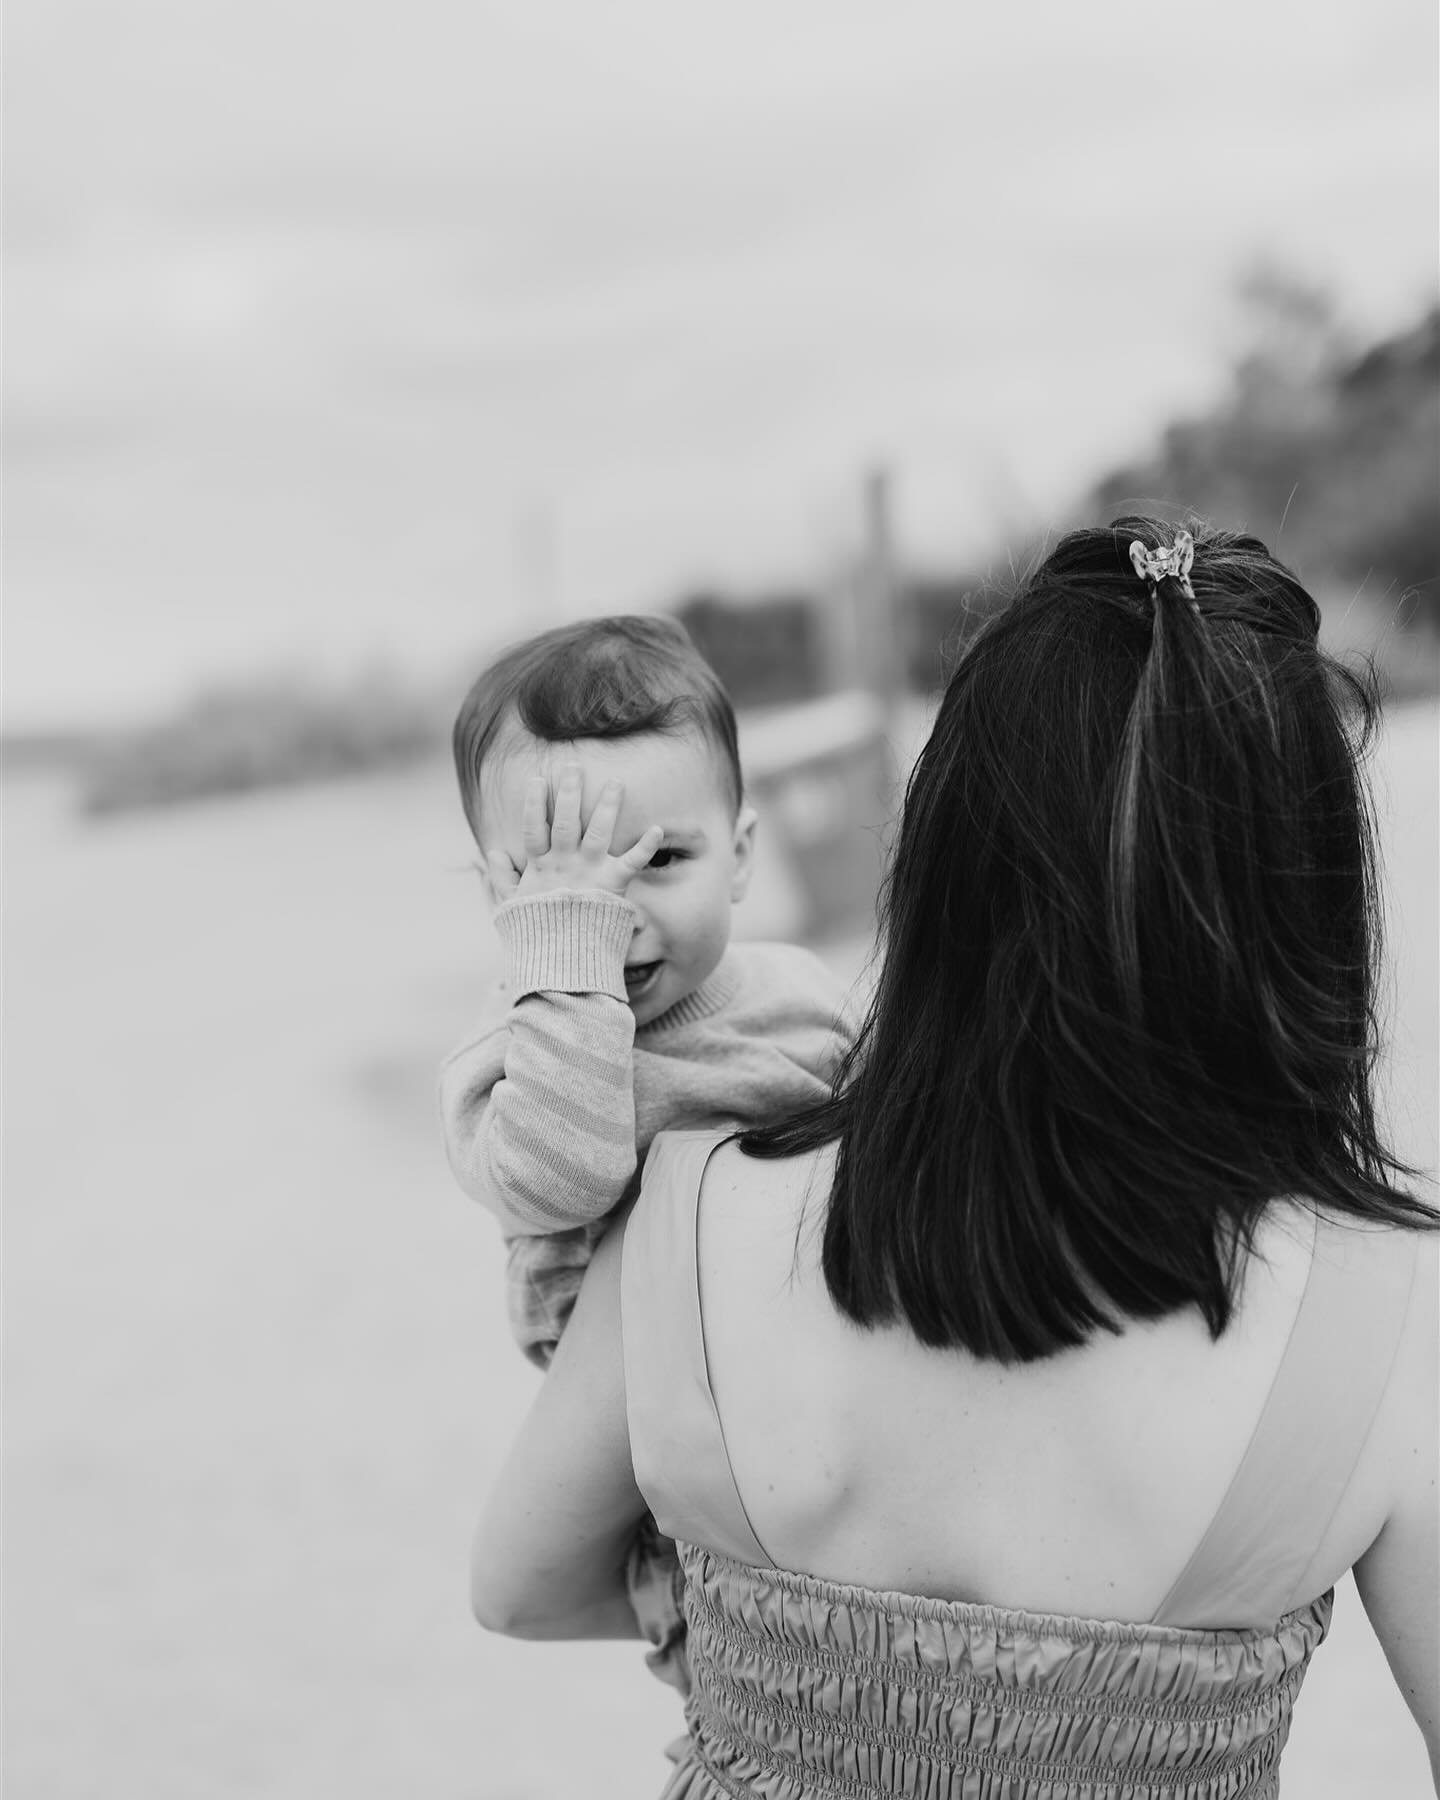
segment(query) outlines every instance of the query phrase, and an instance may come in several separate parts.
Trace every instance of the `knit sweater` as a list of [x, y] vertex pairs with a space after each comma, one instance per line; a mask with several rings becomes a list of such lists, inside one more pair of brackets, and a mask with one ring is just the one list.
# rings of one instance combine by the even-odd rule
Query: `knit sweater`
[[547, 1364], [607, 1215], [634, 1190], [639, 1167], [655, 1134], [668, 1128], [753, 1124], [777, 1118], [822, 1098], [853, 1035], [840, 985], [818, 958], [796, 945], [733, 943], [703, 985], [639, 1030], [626, 999], [623, 959], [633, 937], [633, 911], [621, 896], [568, 891], [508, 901], [495, 916], [510, 968], [489, 1023], [447, 1058], [441, 1074], [441, 1108], [448, 1159], [463, 1189], [496, 1214], [510, 1244], [509, 1300], [512, 1327], [531, 1359]]

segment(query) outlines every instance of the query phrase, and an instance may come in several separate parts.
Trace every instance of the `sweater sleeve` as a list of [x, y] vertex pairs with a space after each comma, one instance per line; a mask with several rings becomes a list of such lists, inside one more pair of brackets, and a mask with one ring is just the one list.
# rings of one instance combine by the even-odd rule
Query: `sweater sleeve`
[[496, 928], [508, 953], [513, 1004], [503, 1021], [453, 1052], [441, 1070], [441, 1112], [448, 1158], [463, 1189], [491, 1209], [511, 1235], [546, 1235], [591, 1222], [609, 1212], [623, 1197], [637, 1164], [632, 1055], [635, 1024], [624, 990], [623, 957], [633, 935], [634, 910], [618, 895], [564, 892], [509, 901], [496, 911]]

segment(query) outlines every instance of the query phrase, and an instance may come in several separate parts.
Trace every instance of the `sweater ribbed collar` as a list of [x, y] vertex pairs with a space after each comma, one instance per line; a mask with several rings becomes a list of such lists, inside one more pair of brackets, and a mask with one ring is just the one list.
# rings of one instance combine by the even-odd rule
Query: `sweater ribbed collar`
[[636, 1042], [712, 1016], [730, 1004], [741, 987], [742, 973], [731, 950], [727, 948], [716, 968], [699, 987], [675, 1003], [663, 1013], [636, 1031]]

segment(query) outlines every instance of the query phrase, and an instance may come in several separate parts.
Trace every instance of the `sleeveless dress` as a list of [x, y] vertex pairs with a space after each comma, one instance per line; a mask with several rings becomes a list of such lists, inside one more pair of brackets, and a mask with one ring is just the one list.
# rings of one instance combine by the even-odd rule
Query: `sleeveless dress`
[[621, 1281], [627, 1405], [636, 1479], [661, 1529], [676, 1538], [685, 1578], [692, 1692], [685, 1708], [689, 1734], [661, 1800], [1134, 1800], [1273, 1800], [1296, 1693], [1329, 1625], [1334, 1592], [1306, 1594], [1305, 1573], [1352, 1473], [1392, 1367], [1416, 1266], [1418, 1234], [1347, 1230], [1343, 1259], [1316, 1247], [1300, 1308], [1256, 1429], [1213, 1521], [1152, 1622], [1139, 1624], [1040, 1614], [842, 1585], [776, 1568], [756, 1538], [735, 1483], [707, 1371], [696, 1254], [697, 1203], [705, 1166], [726, 1133], [677, 1131], [657, 1137], [625, 1236]]

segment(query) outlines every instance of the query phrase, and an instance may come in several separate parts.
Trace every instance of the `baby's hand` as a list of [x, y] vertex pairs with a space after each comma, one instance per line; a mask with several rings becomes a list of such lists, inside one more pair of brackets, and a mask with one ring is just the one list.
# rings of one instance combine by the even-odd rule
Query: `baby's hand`
[[594, 890], [623, 895], [635, 875], [647, 865], [659, 847], [664, 835], [661, 826], [649, 826], [633, 846], [617, 857], [612, 851], [615, 830], [624, 795], [623, 783], [606, 781], [587, 822], [581, 819], [583, 780], [579, 765], [566, 765], [561, 769], [550, 807], [550, 784], [542, 774], [532, 778], [526, 790], [522, 834], [526, 863], [512, 892], [519, 897], [563, 890]]

